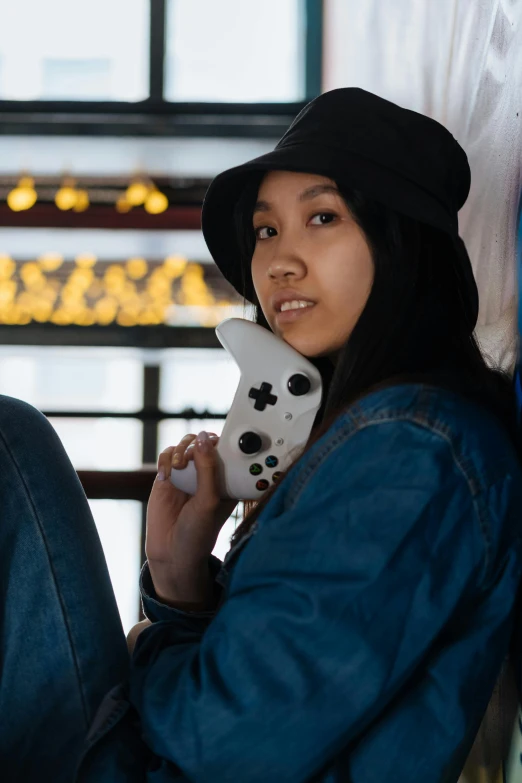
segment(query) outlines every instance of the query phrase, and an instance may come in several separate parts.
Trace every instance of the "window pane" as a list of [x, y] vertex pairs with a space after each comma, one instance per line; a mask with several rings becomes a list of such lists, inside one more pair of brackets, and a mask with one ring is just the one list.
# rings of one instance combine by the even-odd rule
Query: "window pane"
[[225, 350], [215, 349], [176, 349], [164, 352], [161, 363], [160, 407], [167, 412], [179, 412], [187, 408], [191, 408], [198, 412], [223, 413], [227, 414], [235, 394], [239, 381], [240, 372], [235, 362]]
[[148, 97], [149, 0], [91, 0], [81, 3], [64, 0], [18, 0], [16, 3], [2, 3], [0, 9], [0, 98], [27, 100], [44, 99], [137, 101]]
[[89, 502], [103, 548], [125, 633], [129, 631], [139, 620], [139, 586], [141, 531], [141, 504], [134, 501], [110, 500], [90, 500]]
[[21, 399], [42, 410], [76, 410], [130, 412], [138, 410], [142, 407], [143, 391], [142, 357], [140, 352], [130, 349], [109, 348], [37, 347], [0, 346], [0, 393]]
[[304, 98], [304, 33], [302, 0], [263, 0], [263, 4], [241, 0], [168, 0], [167, 13], [167, 46], [165, 70], [166, 98], [173, 101], [258, 102], [296, 101]]
[[134, 470], [142, 467], [142, 423], [137, 420], [113, 419], [109, 418], [97, 419], [85, 419], [53, 418], [48, 418], [58, 434], [75, 469], [94, 470]]
[[169, 447], [178, 444], [184, 436], [190, 433], [196, 434], [203, 430], [214, 433], [219, 436], [221, 435], [225, 421], [224, 419], [196, 419], [192, 420], [182, 419], [172, 419], [159, 422], [158, 438], [159, 444], [158, 453]]

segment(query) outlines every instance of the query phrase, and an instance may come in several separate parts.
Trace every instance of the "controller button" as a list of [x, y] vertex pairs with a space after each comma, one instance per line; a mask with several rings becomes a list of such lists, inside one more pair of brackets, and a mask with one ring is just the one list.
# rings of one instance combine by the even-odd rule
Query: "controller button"
[[273, 478], [273, 482], [276, 483], [279, 481], [282, 475], [282, 471], [278, 471], [274, 473], [272, 477]]
[[275, 405], [277, 401], [277, 396], [271, 394], [272, 385], [263, 381], [259, 390], [254, 387], [249, 390], [249, 397], [256, 400], [254, 407], [255, 410], [264, 411], [268, 405]]
[[302, 396], [306, 394], [310, 391], [311, 385], [310, 381], [308, 377], [302, 374], [298, 373], [291, 376], [288, 382], [288, 388], [291, 394], [295, 396]]
[[239, 447], [242, 452], [249, 455], [254, 454], [260, 451], [262, 447], [262, 442], [261, 438], [257, 433], [253, 432], [246, 432], [239, 438]]
[[263, 466], [257, 463], [255, 463], [251, 465], [249, 469], [251, 474], [254, 475], [260, 475], [263, 471]]
[[264, 479], [260, 479], [256, 484], [256, 488], [260, 491], [262, 491], [266, 490], [269, 486], [269, 482]]
[[270, 468], [276, 468], [279, 463], [279, 462], [278, 458], [272, 455], [271, 455], [267, 457], [265, 461], [265, 465]]

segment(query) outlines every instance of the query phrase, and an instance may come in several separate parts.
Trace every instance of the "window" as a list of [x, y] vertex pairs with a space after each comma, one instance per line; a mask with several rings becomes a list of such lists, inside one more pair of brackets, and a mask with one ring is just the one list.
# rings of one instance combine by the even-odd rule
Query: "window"
[[45, 99], [136, 101], [147, 99], [149, 88], [149, 0], [90, 0], [86, 2], [72, 2], [65, 0], [19, 0], [15, 3], [2, 3], [0, 10], [0, 99], [29, 100]]
[[165, 73], [166, 99], [172, 101], [227, 102], [290, 102], [302, 100], [305, 96], [303, 30], [303, 3], [299, 0], [264, 0], [262, 4], [235, 0], [168, 0]]
[[149, 101], [152, 109], [161, 102], [260, 103], [284, 104], [304, 101], [320, 91], [322, 10], [322, 0], [264, 0], [263, 4], [238, 0], [94, 0], [72, 3], [68, 0], [18, 0], [0, 7], [0, 100], [33, 101], [75, 101], [130, 102]]
[[96, 100], [111, 100], [111, 86], [112, 64], [110, 59], [99, 59], [47, 59], [43, 61], [42, 92], [44, 98], [64, 100], [73, 99], [80, 95], [85, 99]]
[[138, 620], [140, 559], [141, 519], [142, 511], [140, 502], [116, 500], [91, 500], [89, 502], [103, 549], [124, 630], [126, 635]]
[[[239, 380], [239, 369], [234, 361], [225, 350], [196, 348], [198, 349], [175, 349], [163, 352], [161, 363], [160, 407], [167, 412], [180, 412], [186, 408], [191, 408], [200, 413], [207, 411], [211, 413], [227, 413], [233, 399]], [[219, 378], [219, 385], [208, 381], [212, 378]]]

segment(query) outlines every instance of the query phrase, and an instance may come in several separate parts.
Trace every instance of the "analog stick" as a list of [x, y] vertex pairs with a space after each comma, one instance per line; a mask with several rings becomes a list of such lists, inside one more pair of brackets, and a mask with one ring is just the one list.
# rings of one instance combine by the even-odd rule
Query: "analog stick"
[[242, 434], [239, 440], [239, 447], [242, 452], [248, 455], [254, 454], [259, 452], [262, 448], [262, 440], [258, 433], [252, 432], [246, 432]]
[[295, 396], [302, 396], [306, 394], [310, 391], [311, 385], [310, 381], [308, 377], [302, 374], [298, 373], [291, 376], [288, 382], [288, 388], [291, 394]]

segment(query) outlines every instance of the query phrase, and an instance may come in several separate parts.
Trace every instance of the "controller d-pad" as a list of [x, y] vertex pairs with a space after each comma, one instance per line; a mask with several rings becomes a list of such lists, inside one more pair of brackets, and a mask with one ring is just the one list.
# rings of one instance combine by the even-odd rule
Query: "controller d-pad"
[[249, 392], [249, 397], [256, 400], [254, 407], [255, 410], [264, 411], [268, 405], [275, 405], [277, 401], [277, 396], [271, 394], [272, 385], [264, 381], [259, 389], [252, 387]]

